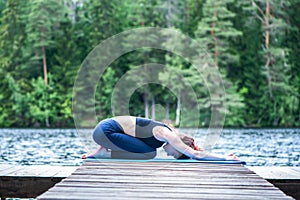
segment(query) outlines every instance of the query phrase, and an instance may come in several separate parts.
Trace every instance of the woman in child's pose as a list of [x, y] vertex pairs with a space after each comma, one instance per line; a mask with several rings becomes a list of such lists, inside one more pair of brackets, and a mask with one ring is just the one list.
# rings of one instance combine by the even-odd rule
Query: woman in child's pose
[[204, 152], [194, 144], [194, 139], [180, 133], [175, 129], [163, 123], [144, 118], [129, 116], [118, 116], [101, 121], [95, 128], [92, 135], [95, 142], [99, 144], [99, 148], [93, 153], [81, 156], [83, 159], [90, 158], [107, 158], [130, 159], [153, 159], [156, 155], [156, 149], [162, 146], [168, 155], [172, 156], [177, 159], [185, 159], [208, 160], [239, 160], [234, 154], [224, 155], [226, 156]]

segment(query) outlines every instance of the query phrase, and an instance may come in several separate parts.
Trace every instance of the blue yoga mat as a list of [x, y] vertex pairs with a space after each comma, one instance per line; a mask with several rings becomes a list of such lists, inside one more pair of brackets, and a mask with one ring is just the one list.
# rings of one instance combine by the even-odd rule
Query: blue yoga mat
[[244, 161], [226, 160], [227, 161], [211, 160], [207, 160], [203, 159], [203, 160], [183, 159], [178, 160], [176, 159], [162, 159], [158, 158], [146, 160], [140, 160], [122, 159], [110, 159], [112, 158], [106, 159], [95, 159], [87, 158], [89, 159], [85, 159], [85, 161], [97, 161], [102, 162], [100, 161], [105, 161], [107, 162], [108, 160], [114, 162], [159, 162], [182, 163], [201, 163], [220, 164], [239, 164], [246, 165], [246, 162]]

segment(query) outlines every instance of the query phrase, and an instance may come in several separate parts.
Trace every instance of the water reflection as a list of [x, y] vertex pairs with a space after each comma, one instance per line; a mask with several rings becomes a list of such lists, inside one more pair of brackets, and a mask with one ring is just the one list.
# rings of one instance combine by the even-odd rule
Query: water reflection
[[[85, 141], [78, 137], [76, 129], [0, 129], [0, 134], [1, 146], [0, 151], [1, 155], [0, 160], [0, 164], [9, 164], [34, 165], [41, 164], [64, 165], [80, 165], [82, 162], [80, 156], [87, 151], [93, 149], [96, 145], [91, 142], [90, 138], [85, 138]], [[224, 154], [229, 153], [234, 153], [242, 159], [246, 161], [247, 165], [262, 166], [300, 166], [300, 129], [224, 129], [220, 139], [212, 151], [216, 153]], [[205, 141], [206, 129], [182, 129], [182, 131], [195, 137], [197, 143], [201, 144]], [[166, 155], [160, 148], [158, 157], [166, 157]], [[93, 130], [86, 129], [87, 135]]]

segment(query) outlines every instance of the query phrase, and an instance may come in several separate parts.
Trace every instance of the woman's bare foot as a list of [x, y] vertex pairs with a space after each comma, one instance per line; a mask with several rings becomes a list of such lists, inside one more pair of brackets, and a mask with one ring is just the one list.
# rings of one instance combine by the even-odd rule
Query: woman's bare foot
[[94, 153], [91, 153], [82, 155], [81, 159], [82, 157], [82, 159], [93, 158], [110, 158], [110, 151], [107, 150], [107, 149], [100, 146]]

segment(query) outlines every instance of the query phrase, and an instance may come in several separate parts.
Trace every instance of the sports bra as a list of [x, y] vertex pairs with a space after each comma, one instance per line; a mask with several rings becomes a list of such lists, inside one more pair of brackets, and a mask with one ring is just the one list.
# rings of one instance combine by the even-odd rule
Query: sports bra
[[171, 131], [172, 131], [170, 127], [163, 123], [155, 121], [150, 119], [137, 117], [136, 120], [136, 128], [135, 133], [137, 138], [138, 138], [148, 145], [153, 148], [158, 148], [162, 146], [165, 142], [160, 141], [155, 138], [152, 131], [153, 131], [153, 128], [157, 126], [162, 126], [167, 128]]

